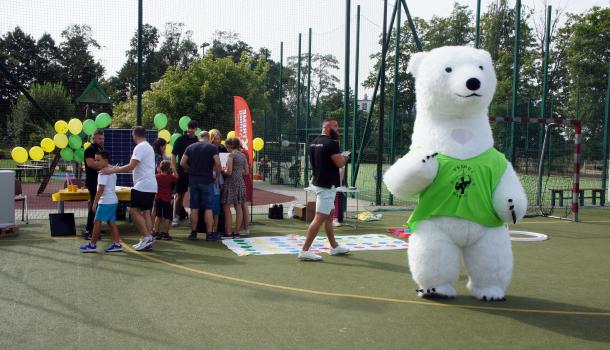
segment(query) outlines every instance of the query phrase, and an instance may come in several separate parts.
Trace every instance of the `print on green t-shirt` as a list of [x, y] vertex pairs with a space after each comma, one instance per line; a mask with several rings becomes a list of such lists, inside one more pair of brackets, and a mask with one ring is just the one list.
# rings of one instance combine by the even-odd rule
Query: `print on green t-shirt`
[[415, 231], [419, 222], [434, 217], [442, 216], [457, 217], [476, 222], [484, 226], [491, 227], [501, 226], [503, 223], [495, 211], [492, 200], [493, 193], [506, 169], [508, 163], [504, 155], [492, 147], [478, 156], [464, 160], [457, 159], [441, 154], [437, 156], [439, 166], [438, 173], [432, 184], [420, 194], [418, 205], [408, 220], [408, 224], [411, 230]]

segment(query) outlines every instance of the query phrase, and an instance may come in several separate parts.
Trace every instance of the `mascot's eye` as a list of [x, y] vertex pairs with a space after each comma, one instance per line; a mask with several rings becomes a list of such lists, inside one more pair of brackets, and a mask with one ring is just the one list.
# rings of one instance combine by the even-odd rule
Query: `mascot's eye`
[[479, 66], [480, 70], [483, 70], [483, 66]]
[[447, 73], [451, 73], [452, 72], [452, 68], [450, 67], [446, 67], [445, 70]]

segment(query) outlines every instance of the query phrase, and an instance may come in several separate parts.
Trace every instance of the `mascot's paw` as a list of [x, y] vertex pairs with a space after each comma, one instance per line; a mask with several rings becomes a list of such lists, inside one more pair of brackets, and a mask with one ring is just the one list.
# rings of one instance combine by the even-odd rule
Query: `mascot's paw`
[[450, 285], [443, 285], [443, 286], [428, 288], [420, 288], [416, 289], [417, 295], [422, 298], [427, 299], [451, 299], [455, 297], [456, 293], [454, 288]]
[[506, 301], [504, 292], [501, 288], [495, 287], [489, 288], [475, 288], [471, 291], [473, 296], [478, 299], [482, 301]]

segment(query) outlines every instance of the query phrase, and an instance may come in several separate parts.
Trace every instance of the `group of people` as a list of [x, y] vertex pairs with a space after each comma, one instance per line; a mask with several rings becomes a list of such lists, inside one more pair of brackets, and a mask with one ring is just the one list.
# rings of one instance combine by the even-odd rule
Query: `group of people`
[[[198, 138], [195, 134], [198, 123], [190, 121], [187, 132], [175, 141], [171, 161], [164, 158], [166, 140], [157, 140], [152, 147], [147, 141], [145, 128], [138, 126], [133, 129], [132, 136], [136, 145], [129, 163], [119, 167], [109, 166], [109, 154], [103, 150], [104, 132], [96, 131], [93, 135], [93, 144], [85, 151], [87, 183], [91, 197], [87, 225], [84, 236], [91, 241], [79, 248], [84, 252], [95, 252], [100, 235], [102, 222], [108, 222], [113, 242], [104, 251], [109, 252], [123, 251], [115, 218], [118, 201], [115, 191], [116, 173], [133, 172], [133, 187], [131, 191], [130, 215], [140, 234], [140, 241], [132, 247], [136, 250], [151, 250], [156, 239], [169, 239], [170, 220], [177, 224], [182, 210], [185, 193], [189, 193], [191, 234], [187, 238], [196, 241], [201, 214], [205, 225], [206, 240], [219, 240], [226, 237], [235, 238], [248, 233], [247, 207], [253, 193], [246, 188], [251, 173], [248, 155], [243, 151], [239, 138], [229, 138], [221, 146], [219, 130], [202, 131]], [[325, 229], [331, 248], [330, 255], [343, 255], [349, 253], [349, 249], [336, 241], [333, 230], [333, 220], [336, 202], [336, 189], [341, 183], [340, 169], [346, 165], [349, 152], [340, 152], [338, 124], [335, 119], [324, 120], [322, 133], [309, 144], [309, 158], [313, 175], [310, 183], [316, 194], [316, 213], [307, 231], [306, 239], [298, 256], [299, 260], [312, 261], [322, 260], [321, 256], [309, 250], [321, 227]], [[224, 214], [224, 233], [219, 233], [220, 214]], [[235, 227], [232, 225], [231, 207], [236, 211]], [[221, 164], [220, 152], [226, 152], [226, 164]], [[174, 191], [176, 195], [175, 203], [171, 203]]]
[[[90, 195], [88, 219], [83, 237], [91, 241], [79, 248], [84, 252], [97, 252], [96, 242], [100, 239], [102, 222], [107, 222], [111, 230], [112, 242], [105, 252], [122, 251], [116, 219], [118, 200], [115, 192], [116, 173], [133, 172], [133, 181], [129, 213], [140, 235], [140, 241], [132, 247], [136, 250], [151, 250], [156, 239], [171, 240], [170, 227], [178, 225], [184, 202], [185, 194], [189, 192], [191, 234], [187, 238], [196, 241], [201, 213], [205, 226], [206, 240], [212, 241], [248, 235], [248, 207], [252, 199], [249, 159], [238, 138], [228, 138], [222, 146], [220, 132], [216, 129], [201, 132], [199, 137], [195, 136], [197, 121], [190, 121], [187, 132], [175, 141], [171, 159], [164, 159], [166, 140], [158, 139], [151, 145], [147, 142], [146, 130], [140, 126], [133, 128], [132, 137], [136, 145], [129, 163], [119, 167], [109, 166], [109, 154], [103, 150], [104, 137], [101, 131], [94, 132], [91, 146], [85, 151], [86, 184]], [[220, 153], [227, 153], [225, 164], [221, 164]], [[236, 211], [235, 227], [233, 226], [231, 207]], [[225, 227], [218, 227], [223, 218]]]

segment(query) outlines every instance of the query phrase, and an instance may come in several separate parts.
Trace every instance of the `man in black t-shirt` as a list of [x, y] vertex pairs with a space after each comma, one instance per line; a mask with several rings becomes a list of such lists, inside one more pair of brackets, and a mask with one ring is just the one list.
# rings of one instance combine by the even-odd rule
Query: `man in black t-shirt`
[[218, 148], [207, 142], [199, 142], [187, 147], [179, 164], [187, 171], [189, 178], [190, 204], [191, 212], [191, 224], [192, 230], [188, 240], [197, 240], [197, 228], [200, 211], [203, 211], [207, 235], [205, 240], [218, 240], [223, 238], [219, 234], [213, 231], [213, 203], [216, 177], [213, 173], [220, 174], [222, 170], [218, 154]]
[[322, 134], [313, 140], [309, 145], [309, 159], [313, 173], [313, 175], [310, 187], [316, 194], [316, 212], [313, 220], [308, 227], [307, 236], [302, 248], [302, 251], [298, 253], [299, 260], [314, 261], [322, 260], [321, 256], [309, 251], [310, 247], [318, 233], [323, 224], [331, 247], [330, 255], [341, 255], [349, 253], [349, 249], [338, 244], [335, 240], [332, 223], [332, 212], [334, 209], [334, 201], [336, 190], [340, 182], [339, 169], [345, 165], [347, 160], [347, 153], [341, 153], [337, 140], [339, 136], [338, 125], [337, 121], [332, 119], [328, 119], [323, 122]]
[[180, 159], [183, 155], [187, 147], [194, 143], [198, 142], [198, 139], [195, 133], [198, 126], [197, 121], [191, 120], [188, 124], [187, 132], [176, 140], [173, 146], [172, 153], [171, 164], [174, 174], [177, 178], [176, 189], [177, 196], [174, 208], [174, 217], [172, 222], [172, 226], [178, 226], [180, 217], [179, 215], [183, 208], [183, 202], [185, 194], [188, 190], [189, 184], [189, 177], [180, 164]]
[[98, 180], [98, 168], [95, 162], [95, 154], [103, 150], [104, 138], [104, 134], [102, 129], [97, 129], [92, 136], [92, 144], [84, 151], [86, 180], [84, 181], [89, 192], [89, 196], [87, 221], [85, 230], [82, 235], [84, 239], [90, 239], [92, 234], [94, 217], [96, 213], [92, 211], [92, 206], [97, 192]]

